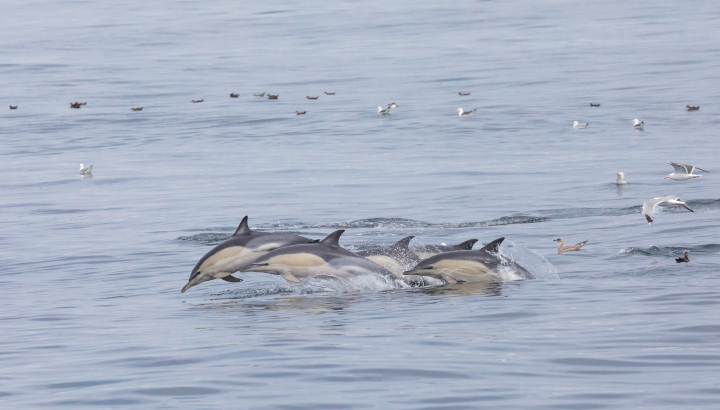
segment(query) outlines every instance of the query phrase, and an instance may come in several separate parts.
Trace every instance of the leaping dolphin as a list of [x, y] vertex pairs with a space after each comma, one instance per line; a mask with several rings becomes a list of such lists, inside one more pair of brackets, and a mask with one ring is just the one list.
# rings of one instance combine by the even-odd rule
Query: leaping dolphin
[[428, 276], [444, 280], [451, 284], [462, 282], [503, 282], [500, 269], [506, 267], [521, 279], [534, 279], [533, 275], [521, 266], [499, 255], [498, 248], [505, 238], [503, 237], [492, 242], [477, 250], [453, 251], [439, 254], [422, 261], [410, 271], [404, 272], [404, 275], [413, 275]]
[[478, 239], [471, 239], [458, 244], [449, 246], [444, 244], [438, 245], [427, 245], [417, 248], [413, 249], [414, 253], [422, 259], [425, 259], [436, 255], [441, 253], [454, 251], [465, 250], [471, 250]]
[[370, 273], [374, 273], [390, 277], [396, 277], [389, 270], [375, 263], [341, 247], [338, 241], [344, 230], [337, 230], [318, 243], [294, 245], [274, 250], [259, 258], [243, 271], [253, 271], [279, 275], [289, 282], [300, 283], [302, 278], [338, 278], [351, 277]]
[[415, 236], [407, 236], [396, 243], [388, 247], [361, 251], [355, 254], [364, 257], [389, 270], [397, 276], [402, 276], [403, 272], [411, 266], [417, 265], [421, 260], [418, 256], [409, 249], [408, 245]]
[[216, 246], [202, 257], [192, 271], [188, 283], [180, 290], [183, 292], [200, 283], [214, 279], [222, 279], [229, 282], [239, 282], [243, 280], [229, 275], [246, 268], [258, 258], [273, 250], [291, 245], [310, 243], [314, 241], [304, 237], [287, 233], [255, 232], [250, 230], [246, 215], [231, 238]]

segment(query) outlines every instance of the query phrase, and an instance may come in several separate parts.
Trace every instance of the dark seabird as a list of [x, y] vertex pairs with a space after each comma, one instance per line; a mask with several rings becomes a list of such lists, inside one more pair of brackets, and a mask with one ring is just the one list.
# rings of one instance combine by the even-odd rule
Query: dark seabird
[[135, 108], [131, 108], [131, 111], [140, 111], [144, 108], [142, 107], [139, 107]]
[[599, 102], [598, 104], [590, 103], [590, 106], [593, 107], [600, 107], [600, 106]]
[[79, 105], [83, 106], [87, 105], [87, 102], [82, 102], [84, 103], [79, 103]]
[[238, 98], [239, 96], [239, 94], [234, 93], [230, 93], [229, 97], [232, 98]]
[[9, 109], [13, 110], [18, 108], [18, 106], [15, 106], [9, 105]]
[[689, 258], [689, 252], [686, 251], [684, 254], [684, 257], [678, 258], [675, 259], [677, 263], [683, 263], [683, 262], [687, 263], [690, 261]]
[[687, 111], [694, 111], [699, 110], [700, 106], [691, 106], [687, 105], [687, 107], [686, 105]]
[[469, 92], [465, 93], [459, 92], [458, 94], [461, 96], [468, 96], [472, 93]]
[[192, 100], [192, 103], [201, 103], [205, 100], [203, 99], [199, 99], [201, 100]]
[[74, 108], [79, 109], [81, 104], [78, 102], [71, 103], [73, 102], [70, 103], [70, 108]]
[[476, 108], [474, 109], [469, 111], [465, 111], [461, 108], [459, 108], [456, 110], [459, 114], [459, 116], [470, 116], [478, 109]]
[[325, 95], [335, 95], [335, 92], [324, 92]]
[[305, 115], [306, 113], [306, 111], [301, 111], [303, 112], [297, 111], [295, 111], [296, 115]]
[[306, 96], [306, 99], [311, 100], [316, 100], [320, 97], [318, 96], [314, 97]]
[[264, 97], [265, 95], [264, 91], [262, 94], [253, 94], [254, 97]]
[[268, 99], [278, 99], [279, 95], [272, 95], [268, 94]]

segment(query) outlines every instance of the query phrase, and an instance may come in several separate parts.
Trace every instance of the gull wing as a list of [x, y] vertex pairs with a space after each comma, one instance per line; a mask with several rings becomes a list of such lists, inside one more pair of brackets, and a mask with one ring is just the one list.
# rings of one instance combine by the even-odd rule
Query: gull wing
[[685, 165], [678, 164], [673, 162], [668, 162], [669, 165], [673, 166], [674, 169], [676, 174], [689, 174], [692, 172], [688, 172], [687, 166]]
[[705, 172], [709, 172], [703, 169], [699, 168], [695, 166], [689, 165], [680, 165], [687, 169], [689, 174], [692, 174], [695, 169]]
[[690, 211], [694, 213], [695, 211], [685, 204], [681, 204], [683, 207]]
[[643, 205], [643, 212], [649, 224], [652, 224], [654, 220], [653, 212], [655, 207], [660, 203], [665, 201], [667, 199], [664, 197], [658, 197], [645, 201]]

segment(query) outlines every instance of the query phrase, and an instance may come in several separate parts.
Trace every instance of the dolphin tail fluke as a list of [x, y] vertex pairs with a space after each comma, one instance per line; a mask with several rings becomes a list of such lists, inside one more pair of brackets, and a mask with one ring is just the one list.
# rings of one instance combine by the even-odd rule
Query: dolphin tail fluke
[[478, 242], [478, 239], [471, 239], [466, 241], [465, 241], [457, 245], [455, 245], [455, 248], [459, 250], [472, 250], [473, 247], [476, 242]]
[[288, 271], [281, 273], [281, 276], [286, 280], [290, 282], [297, 283], [301, 283], [301, 280], [300, 280], [292, 273]]
[[320, 243], [325, 245], [339, 247], [339, 240], [340, 236], [346, 231], [343, 229], [334, 232], [329, 235], [321, 241], [320, 242]]
[[242, 220], [240, 224], [237, 229], [233, 235], [234, 236], [243, 235], [252, 233], [248, 225], [248, 216], [245, 216]]
[[409, 249], [409, 245], [410, 241], [415, 237], [413, 236], [409, 236], [402, 239], [396, 243], [391, 246], [394, 250], [399, 250], [404, 251]]
[[234, 277], [230, 275], [225, 277], [219, 278], [221, 279], [228, 282], [233, 282], [237, 283], [238, 282], [242, 282], [243, 280], [239, 278]]
[[506, 238], [502, 237], [501, 237], [489, 243], [482, 248], [483, 249], [488, 252], [495, 253], [497, 253], [500, 245], [504, 240]]

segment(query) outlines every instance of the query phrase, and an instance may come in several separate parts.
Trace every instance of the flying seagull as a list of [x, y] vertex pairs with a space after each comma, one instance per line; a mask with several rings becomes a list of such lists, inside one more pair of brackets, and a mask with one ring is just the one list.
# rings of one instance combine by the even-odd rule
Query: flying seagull
[[675, 196], [667, 196], [663, 197], [658, 197], [645, 201], [643, 205], [643, 212], [649, 224], [652, 224], [654, 220], [653, 212], [656, 206], [660, 204], [665, 203], [673, 205], [681, 205], [689, 211], [694, 212], [691, 208], [686, 205], [681, 199]]
[[459, 114], [459, 116], [470, 116], [478, 109], [476, 108], [474, 109], [466, 112], [461, 108], [459, 108], [456, 110]]
[[579, 123], [578, 121], [574, 121], [573, 124], [573, 128], [580, 129], [584, 129], [588, 127], [589, 123]]
[[667, 163], [674, 167], [675, 171], [664, 178], [665, 179], [669, 178], [675, 180], [679, 181], [683, 181], [694, 178], [701, 177], [701, 175], [696, 175], [692, 173], [696, 169], [702, 171], [709, 172], [705, 170], [691, 165], [687, 165], [679, 164], [672, 162]]

